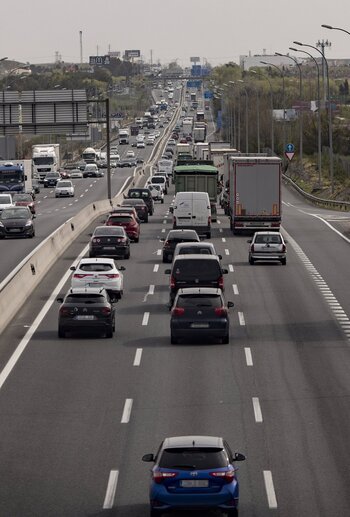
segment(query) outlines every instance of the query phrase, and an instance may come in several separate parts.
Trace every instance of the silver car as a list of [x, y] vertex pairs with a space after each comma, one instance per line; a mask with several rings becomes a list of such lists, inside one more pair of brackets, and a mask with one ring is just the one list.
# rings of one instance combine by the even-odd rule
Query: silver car
[[250, 244], [248, 260], [252, 266], [257, 261], [280, 261], [282, 265], [286, 265], [286, 245], [287, 243], [280, 232], [268, 231], [260, 231], [255, 233], [253, 239], [246, 241]]
[[72, 181], [68, 180], [61, 180], [57, 182], [55, 189], [55, 197], [73, 197], [75, 196], [75, 192], [74, 187]]

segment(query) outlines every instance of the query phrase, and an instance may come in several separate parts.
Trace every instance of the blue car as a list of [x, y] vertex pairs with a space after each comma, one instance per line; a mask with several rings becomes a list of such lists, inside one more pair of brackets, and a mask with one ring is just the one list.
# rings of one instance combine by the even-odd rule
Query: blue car
[[156, 455], [150, 454], [143, 455], [142, 461], [155, 462], [151, 474], [150, 497], [150, 517], [160, 517], [163, 513], [173, 510], [180, 510], [219, 509], [228, 517], [238, 516], [239, 487], [234, 462], [245, 460], [245, 456], [240, 453], [233, 454], [227, 442], [220, 437], [200, 436], [182, 436], [166, 438], [162, 443]]

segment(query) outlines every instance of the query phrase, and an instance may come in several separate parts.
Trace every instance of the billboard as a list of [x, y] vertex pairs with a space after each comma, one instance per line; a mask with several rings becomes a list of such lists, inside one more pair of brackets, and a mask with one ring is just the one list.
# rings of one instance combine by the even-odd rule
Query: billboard
[[200, 57], [190, 57], [190, 62], [191, 62], [195, 63], [200, 61]]
[[140, 56], [140, 50], [125, 50], [125, 55], [124, 53], [125, 59], [135, 58], [139, 58]]
[[92, 66], [98, 66], [109, 65], [110, 63], [110, 56], [108, 55], [104, 55], [106, 56], [89, 56], [89, 64]]

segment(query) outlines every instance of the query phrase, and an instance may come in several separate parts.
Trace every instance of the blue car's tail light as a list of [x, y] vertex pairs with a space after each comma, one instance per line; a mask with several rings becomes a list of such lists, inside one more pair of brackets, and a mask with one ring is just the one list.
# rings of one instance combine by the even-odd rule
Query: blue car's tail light
[[163, 483], [163, 481], [176, 477], [179, 474], [176, 472], [172, 472], [154, 471], [152, 477], [154, 482], [158, 483], [159, 484]]
[[209, 473], [211, 477], [223, 479], [226, 483], [231, 483], [235, 477], [235, 471], [233, 470], [229, 470], [225, 471], [217, 471], [211, 472]]

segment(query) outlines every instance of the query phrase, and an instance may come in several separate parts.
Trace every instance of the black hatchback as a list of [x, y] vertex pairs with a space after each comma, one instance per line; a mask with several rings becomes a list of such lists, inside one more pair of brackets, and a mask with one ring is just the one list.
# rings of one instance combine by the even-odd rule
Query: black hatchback
[[224, 288], [224, 282], [223, 275], [228, 273], [228, 270], [221, 267], [219, 256], [213, 255], [189, 255], [180, 255], [176, 256], [172, 265], [172, 269], [165, 270], [165, 273], [170, 275], [170, 304], [172, 305], [178, 290], [183, 288], [192, 287], [205, 287], [220, 288], [223, 292]]
[[174, 230], [170, 230], [166, 238], [167, 239], [161, 239], [161, 242], [164, 242], [162, 256], [163, 263], [170, 262], [172, 261], [175, 249], [178, 243], [189, 242], [200, 242], [200, 238], [195, 230], [179, 229]]
[[97, 226], [92, 234], [90, 234], [91, 237], [89, 245], [89, 257], [122, 257], [126, 259], [130, 259], [130, 240], [123, 227], [111, 226]]
[[171, 328], [171, 343], [176, 344], [179, 339], [186, 339], [189, 343], [194, 338], [204, 339], [209, 338], [221, 339], [223, 344], [229, 344], [229, 321], [228, 308], [234, 306], [233, 302], [225, 302], [221, 289], [211, 288], [187, 288], [178, 290], [171, 313], [170, 330]]
[[131, 188], [133, 189], [129, 189], [126, 198], [137, 199], [141, 199], [146, 203], [148, 210], [149, 215], [152, 215], [154, 211], [154, 204], [151, 192], [148, 188]]

